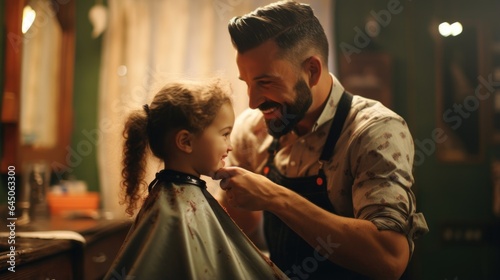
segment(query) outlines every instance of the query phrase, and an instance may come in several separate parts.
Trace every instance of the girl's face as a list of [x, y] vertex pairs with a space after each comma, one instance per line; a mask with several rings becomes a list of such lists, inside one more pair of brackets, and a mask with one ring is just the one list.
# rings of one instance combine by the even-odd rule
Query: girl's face
[[233, 108], [230, 103], [224, 103], [212, 123], [204, 130], [200, 136], [196, 138], [193, 147], [193, 153], [196, 160], [193, 165], [196, 171], [200, 174], [206, 175], [211, 177], [216, 171], [224, 166], [224, 160], [232, 149], [230, 138], [235, 118]]

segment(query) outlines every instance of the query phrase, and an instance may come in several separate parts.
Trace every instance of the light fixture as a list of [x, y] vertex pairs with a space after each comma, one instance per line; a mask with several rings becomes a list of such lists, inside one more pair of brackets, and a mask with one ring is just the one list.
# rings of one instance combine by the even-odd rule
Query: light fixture
[[36, 12], [28, 5], [26, 5], [23, 10], [22, 30], [22, 33], [25, 34], [30, 28], [34, 22], [36, 17]]
[[463, 28], [460, 22], [455, 22], [452, 24], [451, 25], [447, 22], [442, 22], [444, 23], [439, 24], [438, 28], [439, 32], [443, 37], [447, 37], [451, 35], [454, 36], [456, 36], [462, 33], [463, 29]]
[[451, 27], [451, 34], [452, 36], [456, 36], [462, 33], [463, 29], [463, 28], [460, 22], [456, 22], [452, 24], [451, 23], [450, 29]]
[[92, 34], [91, 34], [93, 38], [96, 38], [100, 36], [105, 30], [107, 26], [108, 18], [108, 11], [106, 7], [102, 4], [102, 0], [97, 2], [100, 2], [96, 4], [89, 10], [89, 19], [93, 27]]
[[439, 23], [438, 30], [439, 28], [439, 32], [442, 36], [447, 37], [451, 34], [451, 27], [449, 23], [448, 22], [444, 22], [440, 24]]

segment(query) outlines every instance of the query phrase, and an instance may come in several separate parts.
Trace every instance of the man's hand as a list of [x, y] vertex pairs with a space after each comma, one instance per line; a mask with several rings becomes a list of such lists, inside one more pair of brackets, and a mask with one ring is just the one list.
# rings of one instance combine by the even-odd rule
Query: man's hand
[[243, 209], [250, 211], [265, 210], [269, 210], [271, 207], [271, 202], [277, 197], [279, 192], [284, 188], [276, 184], [260, 174], [256, 174], [238, 167], [225, 167], [227, 168], [222, 168], [215, 173], [213, 179], [217, 180], [221, 179], [220, 186], [226, 193], [227, 199], [230, 206]]

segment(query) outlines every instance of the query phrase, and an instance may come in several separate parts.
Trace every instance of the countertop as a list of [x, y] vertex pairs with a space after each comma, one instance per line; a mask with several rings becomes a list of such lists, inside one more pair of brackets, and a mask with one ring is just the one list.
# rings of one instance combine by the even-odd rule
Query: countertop
[[[4, 236], [0, 236], [0, 271], [4, 271], [10, 267], [9, 261], [10, 257], [8, 254], [11, 246], [15, 246], [15, 263], [16, 267], [52, 255], [69, 250], [81, 251], [85, 247], [104, 236], [108, 236], [118, 231], [128, 230], [132, 224], [132, 220], [113, 220], [84, 218], [76, 219], [70, 219], [59, 216], [53, 216], [51, 217], [34, 221], [22, 226], [16, 226], [15, 231], [15, 245], [11, 240], [9, 245], [9, 238], [4, 235], [9, 232], [8, 226], [1, 226], [0, 231]], [[84, 239], [84, 243], [80, 242], [75, 239], [53, 239], [51, 238], [47, 239], [23, 237], [23, 233], [35, 234], [40, 233], [52, 233], [58, 231], [62, 231], [81, 235]], [[10, 222], [5, 218], [3, 218], [4, 223], [8, 224]]]

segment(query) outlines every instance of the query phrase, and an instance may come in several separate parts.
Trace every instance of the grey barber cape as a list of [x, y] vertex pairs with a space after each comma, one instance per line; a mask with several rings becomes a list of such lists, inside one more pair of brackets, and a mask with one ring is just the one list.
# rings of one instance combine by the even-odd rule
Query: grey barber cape
[[206, 189], [205, 181], [190, 175], [169, 170], [164, 170], [156, 174], [156, 178], [149, 186], [149, 196], [145, 201], [116, 258], [105, 279], [249, 279], [287, 279], [286, 275], [265, 256], [261, 253], [234, 222], [227, 213]]

